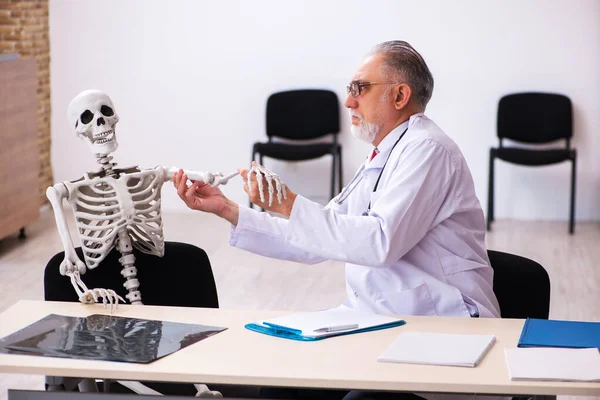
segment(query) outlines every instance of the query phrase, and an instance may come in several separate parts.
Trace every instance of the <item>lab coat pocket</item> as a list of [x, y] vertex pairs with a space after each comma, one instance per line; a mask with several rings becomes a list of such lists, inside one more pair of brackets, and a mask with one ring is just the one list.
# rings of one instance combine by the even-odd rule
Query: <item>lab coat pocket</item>
[[415, 315], [436, 316], [437, 314], [433, 300], [427, 284], [424, 282], [416, 287], [399, 291], [394, 291], [380, 292], [376, 293], [375, 298], [376, 305], [379, 312], [392, 315]]
[[485, 267], [485, 265], [472, 261], [460, 258], [455, 255], [448, 256], [440, 257], [440, 262], [444, 275], [446, 276], [475, 269]]
[[370, 209], [373, 209], [381, 196], [383, 192], [381, 191], [374, 191], [376, 192], [371, 192], [369, 199], [370, 203]]

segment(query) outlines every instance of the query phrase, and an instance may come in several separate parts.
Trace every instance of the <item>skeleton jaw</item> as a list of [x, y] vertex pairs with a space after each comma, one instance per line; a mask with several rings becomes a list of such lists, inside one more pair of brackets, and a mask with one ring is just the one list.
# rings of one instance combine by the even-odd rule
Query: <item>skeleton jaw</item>
[[103, 132], [93, 133], [92, 138], [93, 144], [104, 144], [114, 140], [115, 137], [113, 129], [108, 130]]
[[94, 154], [108, 154], [112, 153], [116, 151], [118, 147], [118, 143], [116, 137], [114, 129], [107, 129], [109, 130], [98, 132], [94, 132], [82, 135], [86, 140], [91, 149]]

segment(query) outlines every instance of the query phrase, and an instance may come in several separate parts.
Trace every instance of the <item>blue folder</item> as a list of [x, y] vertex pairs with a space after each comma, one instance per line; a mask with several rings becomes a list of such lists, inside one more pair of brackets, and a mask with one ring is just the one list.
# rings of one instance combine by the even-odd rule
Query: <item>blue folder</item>
[[272, 324], [269, 326], [264, 326], [254, 323], [245, 324], [245, 328], [254, 331], [272, 336], [299, 341], [316, 341], [332, 337], [379, 330], [400, 326], [406, 323], [404, 320], [398, 320], [393, 322], [362, 329], [356, 329], [345, 331], [328, 333], [327, 335], [315, 337], [311, 336], [304, 336], [301, 331]]
[[554, 347], [577, 348], [600, 348], [600, 322], [585, 322], [561, 320], [527, 319], [525, 323], [518, 343], [518, 347]]

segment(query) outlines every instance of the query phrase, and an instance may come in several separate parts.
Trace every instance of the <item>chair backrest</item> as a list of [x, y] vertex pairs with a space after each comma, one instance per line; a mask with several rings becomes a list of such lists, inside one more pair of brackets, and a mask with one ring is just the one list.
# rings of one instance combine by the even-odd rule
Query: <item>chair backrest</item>
[[[205, 251], [190, 244], [175, 242], [165, 242], [165, 252], [163, 258], [142, 253], [134, 249], [135, 263], [143, 304], [152, 305], [218, 308], [218, 296], [210, 262]], [[114, 290], [127, 301], [125, 295], [129, 292], [123, 286], [125, 279], [121, 274], [122, 267], [118, 260], [121, 256], [116, 247], [96, 268], [87, 271], [81, 278], [88, 288], [102, 288]], [[45, 300], [52, 301], [78, 301], [77, 295], [68, 277], [60, 275], [59, 268], [60, 264], [64, 258], [64, 251], [52, 257], [45, 268], [44, 281]], [[81, 248], [76, 248], [77, 254], [83, 261]]]
[[494, 271], [493, 290], [497, 297], [500, 306], [502, 318], [530, 318], [547, 319], [549, 315], [550, 299], [550, 281], [547, 271], [538, 263], [524, 257], [492, 250], [488, 250], [489, 260]]
[[296, 90], [279, 92], [270, 95], [267, 101], [266, 120], [266, 130], [269, 137], [274, 136], [294, 140], [304, 140], [313, 139], [330, 134], [337, 134], [340, 130], [339, 104], [337, 95], [333, 92], [328, 90], [321, 90], [312, 89], [308, 90]]
[[545, 93], [527, 92], [529, 93], [517, 93], [504, 96], [499, 100], [497, 122], [497, 134], [500, 139], [505, 138], [520, 142], [535, 144], [550, 142], [561, 139], [568, 139], [572, 137], [572, 105], [570, 99], [564, 95]]

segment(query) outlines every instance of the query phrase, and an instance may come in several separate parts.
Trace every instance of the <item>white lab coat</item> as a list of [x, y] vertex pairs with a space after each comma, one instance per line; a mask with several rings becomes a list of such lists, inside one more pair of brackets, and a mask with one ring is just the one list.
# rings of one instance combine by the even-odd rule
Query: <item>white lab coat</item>
[[[492, 289], [493, 276], [485, 246], [485, 220], [480, 204], [476, 196], [472, 177], [462, 154], [456, 144], [432, 121], [420, 112], [388, 134], [378, 146], [379, 154], [371, 161], [367, 160], [349, 185], [325, 207], [297, 195], [289, 220], [275, 217], [241, 206], [238, 224], [231, 229], [230, 244], [238, 248], [279, 259], [310, 263], [333, 260], [346, 262], [347, 305], [354, 309], [390, 315], [419, 315], [499, 317], [499, 307]], [[389, 155], [377, 189], [373, 192], [374, 185]], [[407, 127], [407, 132], [391, 152], [394, 144]], [[371, 201], [369, 215], [362, 215]]]

